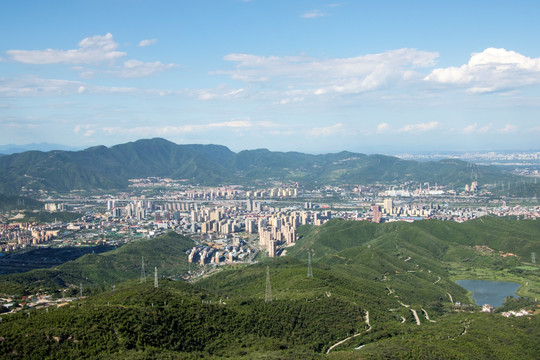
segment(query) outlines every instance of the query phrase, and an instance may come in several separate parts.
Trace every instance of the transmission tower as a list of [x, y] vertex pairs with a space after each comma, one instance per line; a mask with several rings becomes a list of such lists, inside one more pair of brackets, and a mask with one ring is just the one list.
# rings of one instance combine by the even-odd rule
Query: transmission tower
[[307, 276], [308, 278], [312, 278], [313, 276], [311, 261], [311, 252], [312, 251], [308, 250], [308, 267]]
[[531, 259], [533, 264], [536, 264], [536, 254], [537, 253], [533, 252], [531, 254]]
[[270, 279], [269, 266], [267, 266], [266, 273], [266, 287], [265, 298], [265, 302], [268, 303], [272, 302], [271, 286]]
[[144, 283], [146, 280], [146, 276], [144, 262], [144, 257], [142, 257], [142, 263], [141, 270], [140, 283]]
[[158, 274], [157, 267], [155, 267], [154, 278], [154, 288], [158, 288]]

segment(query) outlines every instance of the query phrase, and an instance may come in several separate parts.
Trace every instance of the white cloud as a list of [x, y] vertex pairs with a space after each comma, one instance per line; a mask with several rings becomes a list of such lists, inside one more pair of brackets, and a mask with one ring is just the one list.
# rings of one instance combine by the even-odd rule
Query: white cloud
[[116, 87], [94, 86], [89, 85], [81, 81], [76, 81], [57, 79], [49, 79], [32, 76], [26, 76], [19, 78], [0, 78], [0, 95], [5, 96], [60, 96], [78, 94], [105, 94], [128, 93], [148, 93], [152, 94], [156, 92], [155, 90], [140, 90], [135, 88], [125, 87]]
[[476, 123], [469, 125], [463, 129], [463, 133], [465, 134], [469, 134], [474, 132], [477, 128], [478, 124]]
[[377, 127], [376, 131], [379, 133], [388, 131], [390, 128], [390, 127], [388, 123], [384, 122], [377, 125]]
[[196, 90], [190, 93], [196, 96], [200, 100], [224, 99], [231, 98], [235, 98], [239, 97], [244, 93], [245, 89], [241, 88], [237, 89], [233, 89], [229, 88], [224, 85], [220, 85], [216, 88], [212, 89], [206, 89]]
[[308, 18], [306, 19], [322, 17], [326, 16], [326, 14], [317, 9], [315, 9], [313, 10], [307, 11], [300, 16], [303, 18]]
[[465, 127], [462, 131], [465, 134], [473, 134], [471, 133], [484, 134], [486, 133], [491, 129], [492, 125], [493, 124], [489, 124], [481, 127], [478, 127], [478, 123], [473, 123], [475, 124], [471, 124]]
[[132, 59], [124, 62], [122, 69], [115, 71], [110, 71], [108, 72], [121, 77], [126, 77], [130, 78], [137, 77], [143, 77], [151, 75], [155, 73], [170, 69], [176, 66], [175, 64], [164, 64], [158, 61], [154, 62], [143, 62], [136, 60]]
[[488, 124], [490, 125], [486, 125], [478, 129], [477, 132], [480, 134], [484, 134], [486, 133], [491, 129], [492, 125], [493, 124]]
[[45, 95], [49, 96], [73, 94], [77, 93], [79, 88], [84, 85], [82, 82], [56, 79], [46, 79], [30, 76], [19, 78], [9, 78], [11, 79], [0, 78], [0, 93], [4, 96], [40, 96]]
[[164, 126], [142, 126], [126, 128], [127, 127], [101, 127], [101, 132], [107, 135], [117, 135], [121, 134], [128, 135], [134, 135], [147, 137], [150, 136], [161, 136], [192, 133], [202, 133], [218, 129], [229, 129], [235, 131], [247, 129], [273, 128], [277, 126], [277, 125], [271, 122], [263, 122], [265, 121], [256, 122], [249, 120], [230, 120], [232, 121], [217, 122], [205, 124], [189, 124], [177, 126], [172, 126], [168, 125]]
[[339, 123], [334, 125], [326, 127], [322, 127], [314, 128], [308, 131], [308, 135], [312, 136], [313, 137], [324, 137], [334, 135], [338, 133], [343, 133], [345, 130], [342, 123]]
[[530, 58], [513, 51], [509, 51], [501, 48], [488, 48], [481, 52], [472, 54], [468, 63], [458, 67], [438, 68], [433, 70], [424, 80], [437, 83], [459, 85], [467, 87], [467, 93], [486, 93], [503, 90], [535, 84], [540, 84], [540, 58]]
[[60, 63], [71, 64], [80, 64], [95, 63], [113, 60], [125, 56], [125, 52], [116, 51], [118, 45], [114, 40], [112, 34], [108, 33], [103, 36], [98, 35], [85, 38], [79, 42], [79, 48], [70, 50], [58, 50], [54, 49], [38, 50], [8, 50], [7, 52], [13, 60], [24, 63], [31, 64], [56, 64]]
[[414, 49], [399, 49], [376, 54], [371, 54], [348, 58], [322, 59], [311, 58], [306, 56], [291, 56], [287, 57], [271, 56], [266, 57], [257, 55], [237, 53], [226, 55], [224, 59], [235, 63], [235, 69], [231, 71], [218, 71], [213, 74], [225, 74], [230, 75], [232, 79], [252, 83], [273, 81], [273, 87], [283, 86], [289, 91], [303, 92], [297, 96], [336, 94], [356, 94], [376, 90], [388, 85], [397, 86], [401, 83], [420, 81], [424, 76], [416, 73], [416, 69], [432, 66], [438, 55], [437, 53], [421, 51]]
[[503, 133], [509, 133], [517, 131], [517, 126], [509, 124], [506, 124], [504, 128], [499, 129], [498, 132]]
[[284, 98], [276, 102], [274, 102], [274, 105], [283, 105], [301, 102], [304, 101], [305, 98], [301, 96], [296, 96], [298, 97], [292, 97]]
[[140, 47], [144, 47], [152, 45], [156, 43], [157, 43], [158, 40], [154, 38], [155, 39], [149, 39], [141, 40], [138, 45]]
[[408, 124], [399, 129], [399, 132], [416, 133], [421, 133], [435, 129], [440, 126], [440, 123], [436, 121], [433, 121], [426, 123]]

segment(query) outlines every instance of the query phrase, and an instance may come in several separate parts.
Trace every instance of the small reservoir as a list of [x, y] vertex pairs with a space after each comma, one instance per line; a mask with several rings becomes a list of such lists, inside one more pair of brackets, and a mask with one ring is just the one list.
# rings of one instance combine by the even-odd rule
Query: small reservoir
[[473, 280], [456, 280], [456, 283], [469, 291], [471, 290], [473, 299], [477, 305], [481, 306], [488, 303], [494, 307], [498, 307], [502, 306], [506, 297], [511, 296], [516, 296], [515, 292], [521, 287], [521, 284], [513, 282], [499, 281]]

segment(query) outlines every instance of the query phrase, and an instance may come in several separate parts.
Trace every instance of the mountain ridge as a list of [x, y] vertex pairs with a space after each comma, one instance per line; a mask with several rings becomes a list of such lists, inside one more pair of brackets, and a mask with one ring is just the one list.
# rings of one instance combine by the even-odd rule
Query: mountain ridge
[[[72, 190], [126, 189], [131, 178], [166, 177], [201, 185], [246, 184], [256, 181], [297, 181], [306, 184], [327, 184], [394, 183], [406, 181], [428, 182], [454, 186], [461, 186], [472, 181], [470, 165], [462, 161], [417, 162], [379, 154], [369, 155], [344, 151], [337, 153], [315, 155], [296, 152], [274, 152], [267, 149], [245, 150], [235, 153], [223, 145], [177, 144], [161, 138], [136, 140], [110, 147], [96, 146], [78, 151], [53, 150], [48, 152], [30, 151], [0, 157], [0, 194], [13, 195], [29, 190], [50, 190], [65, 193]], [[511, 176], [494, 167], [475, 166], [474, 172], [479, 181], [487, 182], [507, 179]]]

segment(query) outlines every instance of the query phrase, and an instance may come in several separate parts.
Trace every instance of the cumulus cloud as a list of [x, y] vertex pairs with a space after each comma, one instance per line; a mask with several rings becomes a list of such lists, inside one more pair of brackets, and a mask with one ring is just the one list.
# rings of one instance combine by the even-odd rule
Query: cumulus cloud
[[461, 131], [465, 134], [473, 134], [471, 133], [483, 134], [487, 133], [491, 128], [492, 124], [485, 125], [481, 127], [479, 127], [478, 123], [468, 125]]
[[[159, 61], [151, 62], [144, 62], [133, 59], [124, 61], [122, 65], [118, 65], [115, 61], [128, 55], [124, 52], [117, 51], [118, 45], [114, 40], [112, 34], [108, 33], [103, 36], [98, 35], [85, 38], [79, 42], [79, 48], [68, 50], [57, 50], [53, 49], [39, 50], [8, 50], [7, 52], [13, 60], [24, 63], [31, 64], [69, 64], [73, 65], [71, 69], [79, 72], [81, 78], [87, 79], [92, 78], [99, 74], [106, 74], [121, 77], [131, 78], [138, 77], [144, 77], [173, 68], [177, 64], [164, 64]], [[157, 39], [149, 39], [140, 41], [139, 46], [148, 46], [157, 42]], [[106, 62], [106, 68], [88, 68], [89, 64], [97, 65]]]
[[138, 45], [140, 47], [144, 47], [152, 45], [156, 43], [157, 43], [158, 40], [154, 38], [155, 39], [149, 39], [141, 40]]
[[478, 124], [476, 123], [469, 125], [463, 129], [463, 133], [465, 134], [469, 134], [474, 132], [477, 128]]
[[322, 17], [326, 16], [326, 14], [317, 9], [312, 10], [308, 11], [307, 11], [302, 14], [301, 17], [309, 19], [314, 18]]
[[506, 124], [503, 128], [499, 129], [498, 132], [503, 133], [509, 133], [517, 131], [517, 126], [510, 124]]
[[235, 63], [235, 69], [231, 71], [220, 71], [214, 73], [230, 75], [232, 79], [252, 83], [273, 81], [275, 86], [279, 86], [281, 81], [289, 92], [291, 89], [303, 91], [303, 95], [348, 94], [355, 94], [379, 89], [390, 84], [394, 87], [401, 82], [409, 82], [422, 79], [423, 75], [416, 74], [416, 69], [432, 66], [438, 54], [414, 49], [399, 49], [381, 53], [364, 55], [350, 58], [318, 59], [305, 56], [290, 56], [286, 57], [272, 56], [260, 56], [251, 54], [235, 53], [226, 55], [224, 59]]
[[414, 133], [421, 133], [435, 129], [439, 127], [440, 123], [436, 121], [433, 121], [426, 123], [408, 124], [399, 129], [399, 132]]
[[458, 67], [438, 68], [433, 70], [425, 79], [427, 81], [444, 84], [449, 84], [465, 86], [468, 93], [485, 93], [510, 89], [535, 84], [540, 84], [540, 58], [530, 58], [516, 52], [507, 50], [502, 48], [488, 48], [481, 52], [472, 54], [468, 63]]
[[489, 124], [479, 128], [477, 131], [479, 134], [484, 134], [486, 133], [491, 129], [492, 125], [493, 124]]
[[113, 60], [126, 56], [125, 52], [116, 51], [118, 45], [114, 40], [112, 34], [108, 33], [103, 36], [98, 35], [85, 38], [78, 43], [79, 48], [75, 49], [67, 50], [48, 49], [42, 50], [8, 50], [7, 53], [15, 61], [30, 64], [57, 64], [61, 63], [68, 64], [80, 64], [95, 63]]
[[379, 133], [388, 131], [390, 128], [389, 124], [385, 122], [378, 124], [377, 127], [376, 131]]

